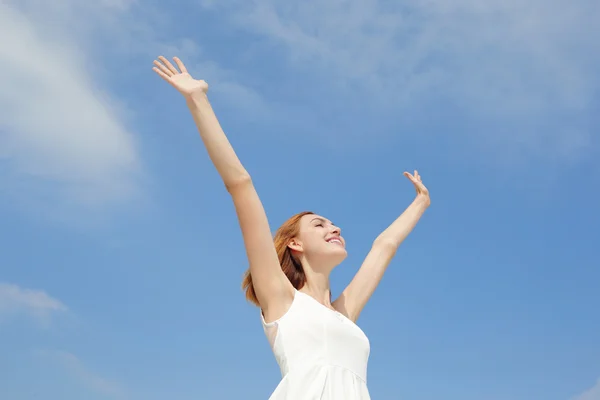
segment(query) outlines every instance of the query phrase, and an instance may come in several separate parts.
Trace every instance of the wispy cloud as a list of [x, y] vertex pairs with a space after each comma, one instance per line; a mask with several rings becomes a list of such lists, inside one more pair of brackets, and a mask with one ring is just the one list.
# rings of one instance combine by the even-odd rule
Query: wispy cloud
[[583, 393], [571, 399], [572, 400], [600, 400], [600, 380], [598, 380], [594, 386]]
[[[166, 10], [149, 1], [139, 0], [103, 0], [98, 2], [23, 0], [9, 0], [0, 3], [0, 24], [4, 39], [0, 44], [0, 62], [4, 66], [0, 80], [0, 162], [4, 161], [10, 173], [3, 172], [0, 179], [5, 182], [1, 190], [18, 194], [36, 192], [63, 204], [101, 205], [130, 198], [137, 193], [146, 175], [137, 140], [141, 137], [134, 130], [134, 113], [123, 97], [124, 93], [111, 91], [112, 84], [130, 75], [134, 81], [143, 72], [152, 80], [151, 59], [160, 54], [194, 60], [202, 76], [215, 85], [214, 92], [236, 106], [257, 113], [266, 109], [257, 93], [238, 82], [233, 73], [206, 59], [199, 46], [190, 39], [163, 35], [172, 23]], [[21, 196], [30, 199], [43, 197]]]
[[127, 397], [126, 392], [122, 385], [112, 380], [108, 379], [92, 371], [75, 355], [69, 352], [54, 350], [39, 350], [35, 352], [36, 356], [48, 359], [62, 368], [75, 379], [80, 383], [89, 389], [97, 393], [116, 399], [123, 399]]
[[[14, 2], [9, 1], [0, 3], [0, 24], [5, 38], [0, 45], [0, 61], [3, 66], [0, 82], [2, 89], [0, 93], [0, 156], [9, 161], [14, 181], [55, 182], [65, 192], [81, 201], [100, 202], [128, 196], [135, 186], [134, 176], [140, 170], [140, 161], [132, 134], [124, 123], [119, 105], [94, 80], [89, 71], [87, 55], [78, 42], [77, 27], [66, 30], [66, 26], [82, 24], [76, 2], [44, 3], [37, 1]], [[100, 2], [99, 7], [123, 8], [122, 2], [113, 2], [109, 4]]]
[[203, 51], [202, 47], [196, 42], [187, 37], [176, 42], [160, 46], [160, 50], [166, 57], [177, 56], [183, 60], [191, 74], [197, 78], [205, 80], [210, 84], [211, 97], [216, 97], [226, 105], [233, 108], [237, 111], [244, 113], [247, 118], [263, 119], [273, 116], [272, 104], [268, 104], [261, 94], [251, 87], [240, 82], [238, 74], [233, 70], [226, 68], [211, 60]]
[[22, 314], [29, 316], [42, 323], [47, 323], [49, 319], [53, 314], [66, 311], [67, 307], [63, 303], [44, 292], [45, 291], [22, 288], [14, 284], [0, 283], [0, 322], [5, 319], [11, 316]]
[[[398, 112], [410, 109], [426, 116], [431, 114], [426, 109], [444, 107], [471, 124], [480, 123], [489, 128], [478, 130], [478, 135], [503, 135], [515, 143], [530, 146], [540, 145], [555, 152], [568, 156], [589, 144], [589, 127], [583, 119], [590, 113], [600, 82], [597, 72], [600, 62], [595, 38], [600, 36], [600, 6], [594, 0], [578, 0], [570, 2], [536, 0], [527, 2], [496, 0], [477, 2], [470, 0], [408, 0], [399, 2], [376, 0], [359, 0], [316, 2], [265, 0], [200, 1], [205, 9], [218, 11], [230, 16], [230, 22], [264, 38], [284, 51], [294, 69], [313, 74], [320, 84], [331, 85], [337, 93], [352, 92], [362, 94], [361, 107]], [[503, 132], [493, 126], [492, 122], [502, 122]], [[557, 126], [555, 118], [561, 118], [561, 126]]]
[[539, 0], [527, 2], [493, 0], [482, 3], [465, 0], [451, 2], [440, 0], [395, 2], [371, 0], [316, 2], [261, 0], [246, 2], [228, 0], [211, 4], [216, 7], [232, 6], [234, 22], [282, 44], [299, 68], [312, 68], [354, 83], [364, 90], [387, 95], [394, 93], [423, 94], [423, 90], [442, 90], [447, 94], [460, 94], [460, 100], [479, 107], [485, 106], [489, 112], [527, 113], [551, 106], [579, 108], [587, 104], [598, 80], [594, 71], [599, 59], [593, 50], [595, 33], [600, 33], [600, 28], [595, 22], [600, 15], [600, 10], [596, 2], [585, 0], [570, 2], [550, 2]]

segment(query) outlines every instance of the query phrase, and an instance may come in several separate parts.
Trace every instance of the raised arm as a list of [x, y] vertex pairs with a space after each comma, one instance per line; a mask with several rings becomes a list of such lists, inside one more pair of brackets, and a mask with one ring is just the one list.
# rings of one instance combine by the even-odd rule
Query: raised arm
[[405, 171], [404, 175], [415, 185], [417, 193], [416, 197], [412, 203], [394, 222], [375, 239], [371, 249], [360, 268], [352, 280], [339, 297], [333, 304], [335, 308], [341, 311], [353, 321], [357, 320], [362, 310], [379, 284], [384, 273], [400, 245], [413, 229], [430, 204], [429, 192], [422, 182], [418, 172], [414, 170], [414, 176]]
[[266, 214], [248, 173], [241, 163], [221, 127], [207, 97], [208, 84], [204, 81], [192, 78], [179, 58], [173, 59], [179, 70], [172, 65], [167, 59], [161, 56], [158, 61], [154, 61], [154, 71], [174, 87], [184, 96], [210, 158], [216, 168], [233, 200], [243, 237], [255, 291], [263, 312], [276, 319], [278, 314], [283, 314], [293, 299], [293, 287], [283, 272], [279, 263]]

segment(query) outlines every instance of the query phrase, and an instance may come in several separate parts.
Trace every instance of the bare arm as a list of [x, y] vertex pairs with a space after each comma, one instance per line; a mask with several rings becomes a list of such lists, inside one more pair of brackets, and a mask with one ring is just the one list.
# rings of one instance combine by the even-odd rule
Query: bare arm
[[216, 168], [233, 200], [243, 237], [256, 294], [263, 311], [270, 309], [270, 315], [284, 312], [293, 299], [293, 287], [283, 272], [279, 263], [266, 214], [248, 173], [243, 166], [222, 129], [207, 97], [208, 85], [203, 81], [193, 79], [187, 72], [186, 68], [178, 58], [174, 59], [181, 72], [177, 71], [173, 65], [163, 57], [159, 57], [161, 62], [155, 61], [155, 71], [183, 94], [211, 160]]
[[414, 177], [406, 172], [405, 174], [414, 183], [417, 190], [417, 196], [410, 206], [385, 230], [376, 238], [369, 253], [353, 279], [334, 303], [334, 307], [341, 311], [353, 321], [357, 320], [361, 312], [379, 284], [389, 264], [395, 255], [398, 248], [414, 228], [421, 217], [430, 204], [429, 194], [416, 170]]

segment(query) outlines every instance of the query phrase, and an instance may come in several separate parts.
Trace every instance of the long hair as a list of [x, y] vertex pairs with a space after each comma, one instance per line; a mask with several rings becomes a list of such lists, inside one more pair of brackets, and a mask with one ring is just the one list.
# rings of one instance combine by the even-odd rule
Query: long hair
[[[274, 235], [274, 244], [282, 270], [293, 286], [298, 290], [302, 288], [306, 282], [306, 276], [300, 261], [293, 255], [292, 250], [288, 247], [289, 241], [299, 234], [299, 223], [301, 218], [305, 215], [315, 214], [310, 211], [304, 211], [293, 216], [281, 225]], [[253, 285], [251, 271], [249, 269], [245, 272], [242, 284], [242, 288], [245, 292], [246, 299], [255, 305], [260, 307]]]

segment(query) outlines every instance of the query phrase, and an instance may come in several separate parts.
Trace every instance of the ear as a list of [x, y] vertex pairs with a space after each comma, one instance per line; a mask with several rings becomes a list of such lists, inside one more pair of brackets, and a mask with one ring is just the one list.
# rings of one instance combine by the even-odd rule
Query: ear
[[288, 247], [292, 250], [298, 252], [302, 252], [303, 250], [302, 243], [298, 240], [294, 238], [288, 243]]

